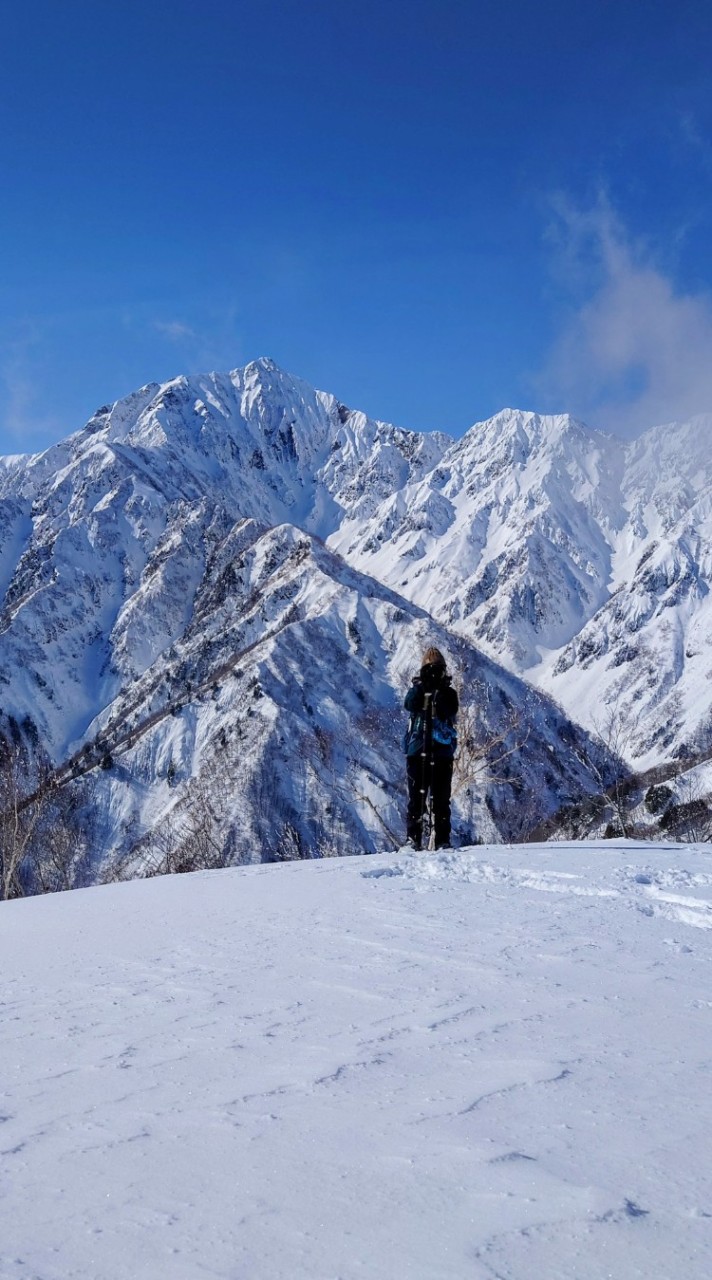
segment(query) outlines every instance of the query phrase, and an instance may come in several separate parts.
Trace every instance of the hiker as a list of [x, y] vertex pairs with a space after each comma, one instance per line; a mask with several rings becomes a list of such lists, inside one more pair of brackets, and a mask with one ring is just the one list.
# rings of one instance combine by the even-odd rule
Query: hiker
[[420, 673], [416, 676], [405, 698], [405, 708], [412, 716], [403, 741], [407, 758], [408, 800], [407, 825], [407, 846], [420, 851], [422, 844], [422, 826], [428, 793], [431, 805], [435, 848], [450, 847], [450, 799], [454, 756], [457, 743], [455, 723], [459, 705], [457, 692], [452, 687], [444, 656], [437, 648], [431, 647], [424, 652]]

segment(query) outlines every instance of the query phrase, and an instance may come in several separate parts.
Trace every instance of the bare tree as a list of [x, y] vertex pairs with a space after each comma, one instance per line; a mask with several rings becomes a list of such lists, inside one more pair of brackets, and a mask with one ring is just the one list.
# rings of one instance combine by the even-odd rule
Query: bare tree
[[77, 887], [85, 881], [87, 864], [90, 858], [90, 851], [86, 826], [74, 821], [74, 805], [66, 791], [56, 793], [46, 815], [47, 820], [41, 823], [41, 837], [32, 843], [29, 854], [33, 892], [46, 893], [66, 891]]
[[228, 864], [229, 858], [223, 827], [226, 796], [224, 787], [220, 786], [218, 778], [209, 780], [203, 774], [190, 783], [183, 799], [173, 812], [149, 838], [141, 850], [145, 875], [175, 874], [220, 868]]
[[24, 896], [28, 890], [28, 865], [29, 855], [43, 821], [47, 792], [28, 804], [28, 752], [21, 740], [6, 738], [0, 744], [0, 899], [5, 900]]
[[625, 762], [625, 755], [634, 740], [638, 726], [638, 717], [632, 715], [619, 704], [614, 704], [602, 715], [592, 718], [594, 733], [606, 749], [606, 756], [602, 759], [594, 752], [584, 748], [577, 751], [578, 757], [588, 770], [600, 788], [600, 793], [611, 815], [606, 831], [607, 835], [628, 837], [632, 831], [633, 824], [629, 815], [629, 802], [632, 774]]
[[[506, 785], [518, 793], [521, 785], [511, 770], [511, 762], [525, 747], [531, 732], [530, 726], [525, 723], [521, 709], [513, 705], [505, 709], [502, 717], [496, 727], [486, 721], [484, 709], [488, 704], [486, 692], [480, 682], [467, 686], [463, 680], [461, 687], [469, 689], [465, 701], [461, 702], [458, 718], [458, 746], [453, 765], [453, 797], [458, 801], [468, 823], [474, 820], [477, 794], [490, 785]], [[523, 820], [522, 835], [528, 821], [532, 827], [536, 820], [531, 803], [518, 816]]]
[[678, 799], [667, 808], [661, 820], [661, 826], [671, 834], [675, 839], [685, 843], [705, 843], [712, 839], [712, 810], [709, 804], [710, 797], [703, 789], [699, 777], [688, 774], [678, 779], [676, 786]]
[[59, 787], [46, 760], [38, 763], [33, 745], [13, 727], [0, 741], [0, 900], [73, 888], [81, 880], [88, 854], [87, 839], [87, 791], [76, 785]]
[[271, 850], [273, 860], [279, 862], [301, 860], [308, 856], [304, 840], [298, 827], [294, 822], [286, 820], [281, 827]]

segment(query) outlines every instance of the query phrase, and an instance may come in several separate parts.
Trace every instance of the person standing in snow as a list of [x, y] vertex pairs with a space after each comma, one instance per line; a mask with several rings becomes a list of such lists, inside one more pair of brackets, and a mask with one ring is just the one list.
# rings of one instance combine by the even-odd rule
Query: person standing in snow
[[424, 652], [420, 673], [415, 677], [403, 703], [411, 718], [404, 739], [404, 747], [407, 759], [408, 801], [407, 824], [407, 845], [418, 850], [422, 847], [422, 826], [428, 795], [431, 806], [435, 848], [449, 847], [450, 841], [450, 802], [454, 755], [457, 743], [455, 721], [459, 707], [458, 695], [451, 682], [443, 655], [437, 648], [431, 647]]

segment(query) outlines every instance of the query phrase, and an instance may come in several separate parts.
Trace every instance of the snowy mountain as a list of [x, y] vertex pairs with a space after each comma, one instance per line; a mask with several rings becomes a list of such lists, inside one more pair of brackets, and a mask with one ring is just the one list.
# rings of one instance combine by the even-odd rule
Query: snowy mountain
[[578, 698], [585, 722], [592, 723], [600, 699], [619, 712], [629, 728], [623, 750], [635, 763], [654, 764], [661, 759], [708, 751], [712, 742], [710, 695], [712, 662], [712, 414], [680, 426], [673, 424], [651, 431], [627, 449], [621, 492], [627, 519], [612, 543], [614, 552], [608, 599], [567, 646], [547, 660], [548, 677], [540, 682], [571, 709]]
[[220, 1280], [464, 1280], [635, 1280], [707, 1280], [712, 1271], [712, 1186], [710, 1162], [712, 847], [608, 842], [598, 845], [495, 846], [407, 858], [391, 855], [243, 868], [124, 884], [1, 904], [0, 955], [5, 1015], [0, 1023], [0, 1060], [4, 1064], [0, 1126], [4, 1169], [0, 1272], [4, 1280], [191, 1280], [204, 1275]]
[[346, 853], [397, 844], [403, 825], [402, 697], [427, 643], [438, 643], [450, 656], [465, 699], [464, 728], [483, 741], [498, 741], [501, 760], [492, 770], [484, 759], [458, 777], [456, 802], [461, 836], [509, 836], [598, 787], [593, 764], [606, 760], [557, 708], [392, 590], [348, 567], [320, 538], [346, 521], [367, 521], [384, 497], [429, 473], [448, 445], [446, 439], [412, 434], [365, 418], [262, 361], [242, 371], [151, 386], [96, 414], [84, 430], [49, 451], [8, 468], [0, 488], [1, 573], [7, 590], [0, 622], [0, 683], [5, 720], [28, 724], [64, 780], [91, 775], [96, 844], [107, 860], [164, 867], [166, 847], [211, 846], [233, 861], [245, 860], [260, 846], [265, 858], [297, 856], [326, 847]]
[[269, 527], [290, 521], [321, 536], [346, 512], [367, 511], [383, 494], [429, 467], [442, 450], [441, 441], [376, 424], [279, 371], [270, 361], [260, 361], [242, 371], [148, 387], [96, 414], [86, 427], [67, 441], [0, 474], [0, 575], [5, 597], [1, 616], [5, 710], [20, 717], [30, 706], [55, 759], [82, 737], [94, 714], [149, 665], [187, 626], [210, 549], [236, 520], [250, 517]]
[[195, 593], [191, 622], [179, 639], [101, 713], [90, 732], [114, 755], [125, 748], [112, 778], [107, 835], [116, 828], [117, 804], [124, 823], [129, 812], [141, 831], [195, 812], [196, 796], [208, 792], [217, 838], [235, 861], [245, 861], [258, 846], [266, 858], [282, 858], [325, 849], [346, 853], [399, 843], [405, 805], [401, 740], [405, 722], [401, 697], [426, 645], [434, 640], [449, 652], [467, 696], [464, 711], [477, 698], [477, 729], [484, 739], [506, 738], [511, 754], [494, 773], [460, 770], [454, 781], [460, 837], [513, 834], [598, 786], [587, 757], [605, 767], [605, 755], [570, 725], [557, 708], [391, 591], [353, 571], [317, 540], [288, 524], [264, 531], [249, 520], [235, 525], [208, 562], [205, 578]]
[[[608, 745], [646, 767], [709, 744], [709, 597], [712, 497], [711, 418], [656, 430], [629, 448], [570, 419], [505, 411], [457, 441], [377, 423], [261, 359], [242, 370], [153, 384], [96, 413], [84, 429], [41, 455], [7, 459], [0, 471], [0, 705], [5, 721], [48, 757], [61, 782], [91, 775], [97, 844], [106, 858], [163, 867], [167, 852], [200, 842], [243, 861], [260, 842], [266, 858], [294, 856], [328, 847], [344, 853], [398, 843], [403, 822], [402, 698], [426, 644], [434, 642], [449, 655], [464, 702], [462, 739], [492, 748], [461, 750], [456, 802], [459, 838], [507, 838], [539, 825], [558, 809], [597, 791], [612, 760], [586, 733], [597, 717], [613, 713]], [[540, 685], [539, 695], [517, 677], [523, 674]], [[547, 700], [551, 692], [572, 719]]]
[[475, 427], [447, 449], [431, 472], [385, 499], [369, 521], [347, 518], [330, 543], [361, 569], [384, 580], [558, 699], [571, 715], [590, 728], [615, 722], [617, 745], [636, 767], [648, 767], [672, 756], [706, 748], [712, 741], [708, 693], [712, 670], [712, 620], [709, 591], [712, 573], [712, 416], [656, 428], [630, 446], [593, 431], [567, 416], [548, 417], [508, 410]]
[[506, 410], [488, 422], [477, 424], [445, 453], [431, 473], [386, 499], [369, 524], [348, 519], [332, 542], [341, 552], [378, 576], [395, 581], [404, 593], [430, 606], [451, 625], [456, 625], [518, 668], [526, 669], [539, 662], [538, 646], [556, 647], [571, 639], [607, 596], [601, 585], [610, 575], [610, 534], [623, 520], [618, 492], [622, 449], [615, 442], [592, 434], [569, 417], [546, 418]]

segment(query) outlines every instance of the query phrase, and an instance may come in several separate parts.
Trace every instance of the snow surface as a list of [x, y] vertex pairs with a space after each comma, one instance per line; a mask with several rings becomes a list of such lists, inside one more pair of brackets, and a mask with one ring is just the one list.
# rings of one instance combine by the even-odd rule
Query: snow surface
[[712, 1272], [712, 1174], [709, 1160], [712, 1112], [712, 846], [609, 844], [481, 847], [429, 855], [392, 854], [242, 868], [129, 883], [1, 905], [0, 968], [3, 975], [0, 1088], [1, 1209], [0, 1274], [4, 1280], [307, 1280], [603, 1280], [705, 1280]]

